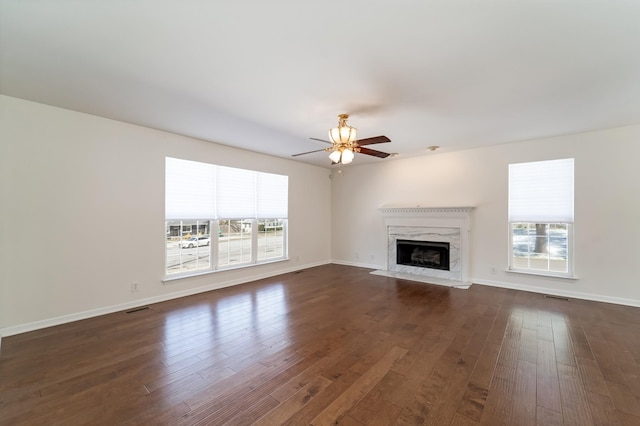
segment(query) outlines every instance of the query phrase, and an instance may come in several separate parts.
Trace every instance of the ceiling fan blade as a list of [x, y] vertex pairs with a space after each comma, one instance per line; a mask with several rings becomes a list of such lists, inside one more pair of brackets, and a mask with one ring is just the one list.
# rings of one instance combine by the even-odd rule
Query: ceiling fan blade
[[381, 158], [385, 158], [391, 155], [391, 154], [367, 148], [361, 147], [359, 152], [362, 154], [370, 155], [375, 156]]
[[384, 136], [375, 136], [377, 137], [373, 137], [357, 140], [356, 143], [361, 146], [366, 145], [381, 143], [391, 142], [391, 141], [388, 137]]
[[323, 142], [328, 144], [332, 144], [332, 143], [326, 140], [321, 139], [317, 138], [310, 137], [309, 139], [312, 140]]
[[294, 157], [308, 154], [317, 152], [326, 151], [323, 149], [319, 149], [321, 150], [317, 150], [301, 153], [297, 154], [293, 154], [292, 157]]

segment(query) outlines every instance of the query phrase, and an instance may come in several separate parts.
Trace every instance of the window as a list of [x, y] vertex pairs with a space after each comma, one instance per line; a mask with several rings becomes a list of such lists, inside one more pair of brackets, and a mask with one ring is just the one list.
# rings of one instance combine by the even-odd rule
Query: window
[[287, 255], [288, 176], [279, 175], [214, 165], [166, 157], [165, 207], [166, 229], [166, 275], [179, 277], [234, 267], [245, 266], [285, 259]]
[[509, 164], [509, 227], [510, 243], [509, 270], [557, 276], [573, 276], [573, 232], [574, 210], [574, 159], [565, 159], [515, 164]]

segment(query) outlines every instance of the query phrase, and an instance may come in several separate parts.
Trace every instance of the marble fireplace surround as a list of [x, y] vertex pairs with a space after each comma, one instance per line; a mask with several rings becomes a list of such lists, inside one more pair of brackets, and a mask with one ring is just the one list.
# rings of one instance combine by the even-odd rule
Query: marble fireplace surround
[[[437, 208], [416, 206], [412, 207], [385, 207], [378, 209], [384, 219], [387, 239], [387, 260], [385, 269], [372, 272], [374, 274], [394, 277], [460, 288], [467, 288], [472, 284], [469, 280], [469, 238], [471, 213], [474, 207], [449, 207]], [[398, 239], [404, 240], [446, 242], [450, 243], [450, 271], [396, 264], [396, 243]]]

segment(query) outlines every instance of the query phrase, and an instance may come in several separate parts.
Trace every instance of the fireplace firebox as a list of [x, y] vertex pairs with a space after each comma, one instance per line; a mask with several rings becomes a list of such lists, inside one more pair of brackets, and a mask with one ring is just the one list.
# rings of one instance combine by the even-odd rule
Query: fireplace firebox
[[403, 265], [433, 269], [450, 271], [449, 253], [450, 249], [448, 242], [417, 241], [411, 240], [406, 240], [396, 239], [396, 248], [397, 255], [396, 264]]

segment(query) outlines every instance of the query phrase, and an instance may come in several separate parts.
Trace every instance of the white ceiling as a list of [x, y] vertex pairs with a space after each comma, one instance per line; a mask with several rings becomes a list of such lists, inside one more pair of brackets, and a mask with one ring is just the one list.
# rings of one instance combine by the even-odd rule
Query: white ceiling
[[[0, 0], [0, 93], [282, 157], [326, 147], [308, 137], [326, 138], [327, 129], [336, 125], [338, 113], [351, 113], [350, 124], [358, 128], [360, 138], [385, 134], [392, 142], [371, 147], [378, 150], [400, 153], [399, 157], [429, 154], [424, 148], [436, 144], [448, 151], [640, 123], [640, 1], [634, 0], [341, 0], [273, 1], [119, 0]], [[327, 154], [323, 152], [294, 158], [328, 168]], [[358, 154], [353, 163], [390, 161]]]

